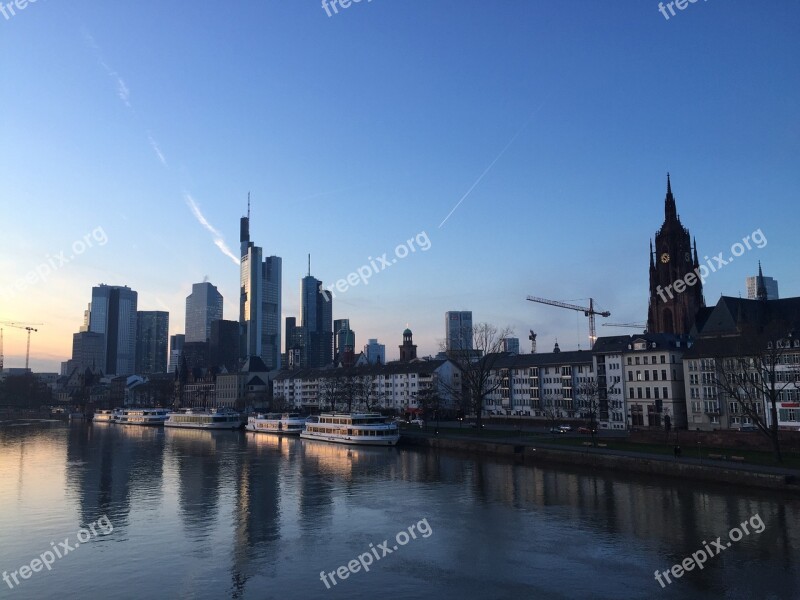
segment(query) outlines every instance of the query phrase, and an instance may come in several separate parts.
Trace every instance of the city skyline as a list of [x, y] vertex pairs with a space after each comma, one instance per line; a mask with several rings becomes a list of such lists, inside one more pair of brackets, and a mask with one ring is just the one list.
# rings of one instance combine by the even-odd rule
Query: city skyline
[[[225, 33], [222, 43], [191, 34], [194, 56], [214, 57], [207, 63], [158, 51], [175, 43], [174, 33], [214, 30], [217, 16], [154, 4], [114, 9], [39, 5], [2, 24], [4, 49], [30, 48], [7, 66], [0, 100], [7, 107], [0, 161], [3, 196], [14, 201], [0, 245], [0, 320], [44, 323], [31, 338], [31, 368], [53, 372], [70, 355], [72, 335], [79, 329], [88, 290], [103, 281], [139, 292], [139, 310], [170, 312], [170, 335], [185, 332], [183, 304], [192, 284], [208, 276], [227, 299], [223, 319], [238, 320], [237, 222], [252, 192], [252, 239], [283, 261], [281, 321], [301, 311], [297, 282], [306, 272], [306, 254], [315, 256], [315, 273], [326, 289], [369, 265], [369, 277], [336, 292], [333, 319], [348, 318], [362, 340], [378, 338], [388, 345], [387, 360], [397, 359], [398, 338], [409, 323], [421, 356], [435, 354], [444, 338], [440, 315], [449, 310], [471, 310], [475, 321], [511, 327], [522, 340], [534, 329], [541, 347], [588, 348], [585, 317], [525, 302], [527, 294], [569, 302], [590, 298], [613, 317], [598, 320], [598, 335], [625, 333], [602, 322], [643, 322], [647, 317], [648, 241], [662, 219], [664, 180], [669, 170], [681, 220], [697, 239], [701, 264], [759, 229], [768, 241], [709, 276], [702, 286], [709, 306], [722, 295], [746, 297], [745, 278], [756, 272], [759, 259], [787, 297], [800, 295], [792, 261], [798, 143], [791, 135], [798, 80], [775, 75], [791, 71], [800, 7], [703, 4], [666, 22], [654, 7], [631, 2], [573, 8], [514, 2], [496, 12], [476, 3], [461, 10], [439, 4], [407, 8], [389, 2], [365, 4], [330, 19], [318, 6], [242, 7], [228, 16], [237, 35]], [[299, 27], [349, 58], [323, 62], [291, 34]], [[24, 366], [25, 331], [5, 329], [5, 366]], [[408, 248], [423, 232], [431, 244], [427, 250]], [[160, 15], [157, 22], [141, 21], [149, 6]], [[477, 21], [485, 37], [474, 37]]]

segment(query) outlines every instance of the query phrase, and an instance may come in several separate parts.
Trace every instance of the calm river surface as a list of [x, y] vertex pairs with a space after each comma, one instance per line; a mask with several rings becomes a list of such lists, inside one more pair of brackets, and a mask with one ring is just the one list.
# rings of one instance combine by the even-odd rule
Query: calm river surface
[[[500, 599], [579, 598], [800, 598], [800, 498], [759, 491], [558, 468], [545, 469], [418, 450], [354, 448], [240, 432], [213, 432], [51, 422], [0, 424], [0, 569], [9, 579], [0, 583], [0, 598], [197, 598]], [[725, 546], [731, 529], [744, 521], [754, 524], [743, 538], [662, 589], [653, 574], [679, 563], [719, 537]], [[334, 573], [340, 566], [343, 577], [328, 589], [319, 572]]]

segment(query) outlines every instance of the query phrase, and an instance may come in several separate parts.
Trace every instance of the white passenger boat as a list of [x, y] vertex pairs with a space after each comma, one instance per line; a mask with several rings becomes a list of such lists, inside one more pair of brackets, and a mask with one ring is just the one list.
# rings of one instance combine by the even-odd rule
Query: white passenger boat
[[169, 413], [168, 417], [164, 424], [165, 426], [170, 427], [205, 429], [239, 429], [242, 425], [242, 419], [240, 413], [227, 408], [220, 408], [216, 409], [190, 409], [179, 411]]
[[127, 408], [119, 411], [116, 422], [122, 424], [145, 426], [162, 426], [166, 420], [169, 413], [168, 409], [156, 408]]
[[399, 430], [396, 422], [387, 422], [387, 418], [379, 414], [365, 413], [323, 413], [307, 422], [306, 427], [300, 435], [305, 439], [313, 439], [345, 444], [354, 444], [388, 446], [395, 445], [399, 439]]
[[249, 417], [245, 428], [249, 431], [275, 434], [280, 435], [299, 435], [303, 430], [306, 424], [306, 418], [296, 413], [267, 413]]
[[112, 423], [116, 422], [117, 418], [117, 410], [96, 410], [92, 418], [92, 422], [97, 423]]

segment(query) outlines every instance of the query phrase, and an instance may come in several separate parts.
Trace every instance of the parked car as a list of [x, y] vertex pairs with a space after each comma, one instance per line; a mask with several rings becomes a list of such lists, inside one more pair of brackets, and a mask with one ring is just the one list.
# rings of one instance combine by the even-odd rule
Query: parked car
[[572, 426], [567, 424], [563, 424], [558, 427], [565, 432], [569, 432], [573, 430]]
[[424, 425], [424, 421], [421, 419], [416, 418], [418, 419], [413, 419], [409, 422], [413, 425], [415, 424], [418, 425], [421, 429]]
[[597, 429], [595, 428], [584, 426], [582, 426], [577, 429], [577, 433], [584, 434], [590, 434], [597, 433]]
[[560, 428], [562, 427], [553, 427], [549, 429], [550, 433], [566, 434], [568, 431], [565, 429]]

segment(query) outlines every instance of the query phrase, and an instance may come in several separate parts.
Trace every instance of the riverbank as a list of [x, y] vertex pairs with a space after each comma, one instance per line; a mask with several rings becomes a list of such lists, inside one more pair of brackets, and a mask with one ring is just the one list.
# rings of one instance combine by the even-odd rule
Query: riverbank
[[614, 450], [590, 446], [582, 447], [562, 446], [526, 439], [502, 438], [482, 439], [477, 436], [461, 436], [455, 437], [444, 434], [437, 435], [422, 431], [404, 430], [400, 444], [473, 454], [506, 457], [525, 464], [538, 465], [576, 465], [612, 471], [678, 478], [800, 493], [800, 470], [751, 464], [737, 464], [722, 460], [699, 459], [686, 457], [676, 458], [662, 455]]

